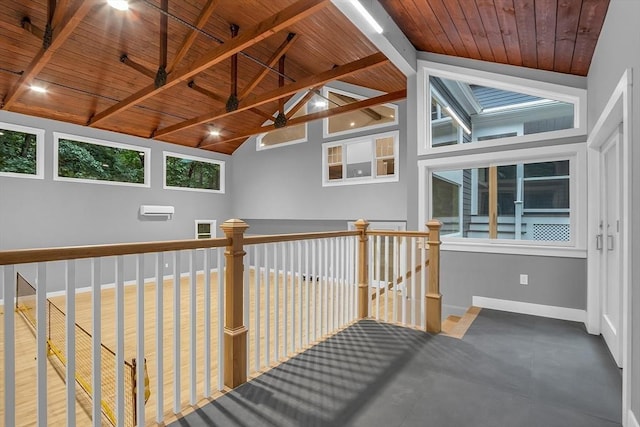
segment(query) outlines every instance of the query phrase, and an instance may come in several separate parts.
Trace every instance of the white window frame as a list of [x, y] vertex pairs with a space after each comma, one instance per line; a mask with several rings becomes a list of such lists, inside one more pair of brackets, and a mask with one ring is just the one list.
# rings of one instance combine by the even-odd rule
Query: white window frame
[[[163, 151], [163, 189], [168, 190], [191, 191], [224, 194], [225, 192], [225, 162], [221, 160], [188, 155], [169, 151]], [[219, 165], [220, 171], [220, 186], [219, 190], [211, 189], [189, 188], [185, 187], [169, 186], [166, 184], [167, 172], [167, 157], [173, 157], [188, 160]]]
[[217, 230], [216, 226], [217, 222], [216, 220], [200, 220], [196, 219], [195, 221], [194, 219], [194, 238], [197, 240], [202, 240], [198, 238], [199, 233], [198, 232], [198, 225], [201, 224], [210, 224], [211, 228], [211, 234], [210, 238], [216, 238], [217, 236]]
[[[552, 140], [565, 137], [586, 136], [587, 132], [587, 90], [544, 82], [499, 74], [464, 68], [422, 60], [418, 60], [417, 110], [416, 108], [418, 128], [418, 155], [426, 155], [440, 153], [451, 153], [488, 147], [506, 147], [529, 142]], [[429, 81], [430, 76], [445, 78], [534, 96], [574, 104], [574, 128], [481, 141], [474, 141], [470, 143], [431, 147], [431, 91]]]
[[[452, 170], [506, 165], [564, 160], [570, 160], [570, 216], [571, 238], [570, 242], [545, 242], [526, 240], [467, 238], [451, 236], [442, 236], [442, 250], [472, 252], [514, 254], [569, 257], [574, 258], [585, 258], [587, 253], [587, 188], [586, 184], [587, 176], [586, 143], [578, 143], [544, 147], [475, 154], [418, 161], [419, 177], [419, 201], [418, 212], [420, 223], [423, 224], [431, 218], [431, 199], [432, 171]], [[422, 224], [421, 229], [426, 230]]]
[[36, 179], [44, 179], [44, 170], [45, 160], [44, 146], [45, 130], [41, 129], [7, 123], [0, 122], [0, 129], [11, 131], [27, 133], [36, 135], [36, 173], [34, 174], [9, 172], [0, 172], [0, 176], [5, 177], [19, 178]]
[[[367, 131], [388, 127], [397, 126], [399, 122], [398, 115], [398, 105], [389, 103], [387, 104], [382, 104], [383, 106], [394, 109], [394, 121], [380, 124], [376, 124], [358, 128], [349, 129], [342, 131], [330, 133], [329, 130], [329, 118], [323, 118], [323, 138], [327, 138]], [[323, 95], [327, 100], [329, 97], [329, 92], [333, 92], [354, 98], [358, 100], [365, 100], [367, 97], [350, 92], [326, 86], [322, 90]], [[331, 109], [330, 105], [326, 108]]]
[[[59, 181], [105, 185], [128, 186], [150, 188], [151, 164], [151, 152], [150, 148], [120, 143], [57, 132], [53, 132], [53, 177], [54, 181]], [[60, 139], [70, 140], [84, 143], [136, 151], [144, 153], [144, 183], [134, 183], [76, 178], [62, 177], [58, 175], [59, 145]]]
[[[332, 186], [353, 185], [392, 182], [399, 182], [399, 131], [392, 131], [383, 133], [367, 135], [349, 139], [330, 142], [322, 144], [322, 185], [325, 187]], [[372, 146], [372, 163], [371, 176], [346, 178], [344, 173], [347, 159], [347, 153], [346, 146], [353, 144], [362, 143], [369, 142]], [[394, 174], [376, 177], [377, 173], [376, 151], [375, 142], [378, 139], [387, 138], [391, 136], [394, 140]], [[342, 146], [342, 156], [343, 178], [339, 180], [329, 180], [328, 171], [328, 149], [337, 146]]]
[[[262, 145], [262, 141], [265, 136], [271, 132], [267, 132], [258, 135], [256, 138], [256, 150], [259, 151], [272, 149], [302, 143], [308, 142], [308, 123], [304, 123], [294, 126], [304, 126], [305, 132], [304, 137], [290, 141], [278, 144], [272, 145]], [[306, 116], [308, 112], [308, 101], [302, 108]], [[289, 107], [285, 109], [285, 113], [288, 113], [297, 103], [292, 103]], [[279, 129], [275, 129], [271, 131], [272, 132]], [[272, 121], [276, 119], [274, 117]], [[265, 124], [269, 122], [267, 121]]]

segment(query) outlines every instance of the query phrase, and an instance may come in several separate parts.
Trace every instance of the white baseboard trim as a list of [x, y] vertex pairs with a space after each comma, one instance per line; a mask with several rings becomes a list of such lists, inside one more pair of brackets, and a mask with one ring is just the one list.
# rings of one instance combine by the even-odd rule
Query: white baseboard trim
[[626, 427], [640, 427], [640, 424], [634, 414], [631, 410], [628, 410], [628, 413]]
[[475, 306], [484, 308], [538, 316], [563, 320], [582, 322], [586, 322], [586, 311], [577, 309], [562, 307], [537, 304], [517, 301], [507, 300], [477, 296], [473, 296], [472, 303]]

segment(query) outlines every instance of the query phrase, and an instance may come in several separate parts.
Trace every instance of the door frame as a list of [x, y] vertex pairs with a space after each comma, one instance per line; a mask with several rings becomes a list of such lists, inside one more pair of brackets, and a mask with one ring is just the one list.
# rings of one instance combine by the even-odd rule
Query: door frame
[[[621, 272], [620, 272], [622, 307], [621, 319], [622, 333], [622, 367], [623, 371], [622, 390], [622, 417], [623, 423], [627, 418], [627, 414], [630, 407], [630, 393], [631, 325], [631, 309], [630, 288], [631, 266], [630, 259], [632, 242], [630, 238], [631, 216], [631, 174], [632, 160], [631, 151], [632, 122], [631, 118], [632, 108], [632, 69], [626, 69], [588, 137], [587, 143], [588, 151], [588, 167], [590, 172], [588, 176], [588, 212], [599, 212], [601, 200], [600, 187], [601, 172], [600, 161], [600, 149], [608, 141], [610, 136], [621, 123], [621, 137], [619, 149], [622, 160], [622, 178], [620, 183], [622, 200], [620, 216], [621, 225], [620, 242]], [[599, 215], [589, 215], [588, 222], [587, 277], [588, 284], [587, 293], [587, 319], [586, 326], [589, 333], [600, 334], [601, 305], [600, 268], [600, 253], [596, 248], [595, 236], [599, 233], [598, 226]]]

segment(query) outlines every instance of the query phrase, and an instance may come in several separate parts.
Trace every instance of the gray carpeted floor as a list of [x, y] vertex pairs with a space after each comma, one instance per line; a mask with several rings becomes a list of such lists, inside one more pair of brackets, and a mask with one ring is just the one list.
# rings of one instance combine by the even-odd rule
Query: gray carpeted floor
[[587, 334], [582, 324], [483, 309], [463, 340], [425, 334], [418, 331], [371, 321], [361, 321], [327, 340], [176, 422], [171, 426], [368, 426], [431, 426], [435, 427], [482, 426], [598, 427], [621, 426], [621, 375], [601, 338]]

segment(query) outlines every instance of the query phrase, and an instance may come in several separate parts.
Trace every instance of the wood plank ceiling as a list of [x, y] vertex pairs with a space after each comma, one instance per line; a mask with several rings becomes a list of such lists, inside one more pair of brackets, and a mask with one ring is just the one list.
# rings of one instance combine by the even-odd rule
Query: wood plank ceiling
[[405, 1], [389, 0], [379, 0], [417, 50], [571, 74], [586, 77], [610, 0], [409, 0]]
[[[375, 89], [387, 95], [364, 101], [363, 107], [405, 98], [406, 79], [329, 0], [131, 0], [129, 11], [114, 10], [103, 0], [0, 0], [0, 96], [2, 109], [231, 154], [250, 135], [261, 131], [266, 119], [282, 109], [282, 103], [296, 93], [315, 90], [332, 81], [339, 80]], [[379, 0], [418, 50], [581, 75], [586, 75], [610, 0]], [[28, 89], [31, 84], [47, 87], [47, 93], [37, 93]], [[228, 109], [227, 103], [233, 93], [237, 94], [237, 107]], [[320, 119], [333, 111], [310, 114], [306, 120]], [[165, 65], [166, 79], [156, 79], [160, 65]], [[230, 33], [232, 23], [239, 27], [236, 38]], [[238, 64], [235, 81], [232, 73], [234, 61]], [[48, 38], [45, 28], [52, 28]]]

